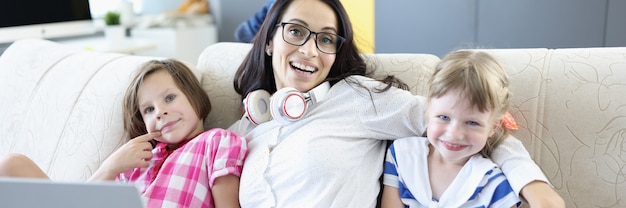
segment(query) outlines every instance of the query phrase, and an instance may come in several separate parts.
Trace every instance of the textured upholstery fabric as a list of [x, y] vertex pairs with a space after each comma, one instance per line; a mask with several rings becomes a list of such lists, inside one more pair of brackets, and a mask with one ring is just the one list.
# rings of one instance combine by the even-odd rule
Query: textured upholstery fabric
[[[626, 207], [626, 47], [616, 48], [582, 48], [560, 49], [531, 48], [527, 49], [482, 49], [498, 58], [510, 76], [513, 95], [512, 114], [521, 127], [513, 134], [521, 140], [569, 207]], [[21, 152], [31, 157], [56, 180], [85, 180], [112, 151], [126, 141], [122, 133], [121, 102], [124, 90], [138, 65], [152, 58], [139, 56], [81, 51], [43, 40], [22, 40], [9, 47], [0, 58], [0, 153]], [[199, 58], [197, 67], [203, 87], [211, 98], [213, 109], [205, 123], [207, 127], [227, 127], [241, 117], [241, 99], [233, 90], [233, 75], [252, 45], [241, 43], [217, 43], [206, 48]], [[392, 73], [408, 83], [413, 94], [426, 94], [426, 82], [440, 58], [427, 54], [365, 54], [369, 69], [376, 69], [376, 76]]]
[[532, 156], [567, 203], [567, 207], [626, 207], [626, 52], [626, 48], [576, 48], [570, 49], [536, 50], [528, 49], [488, 50], [504, 62], [512, 79], [514, 107], [512, 113], [521, 127], [514, 135], [522, 140]]

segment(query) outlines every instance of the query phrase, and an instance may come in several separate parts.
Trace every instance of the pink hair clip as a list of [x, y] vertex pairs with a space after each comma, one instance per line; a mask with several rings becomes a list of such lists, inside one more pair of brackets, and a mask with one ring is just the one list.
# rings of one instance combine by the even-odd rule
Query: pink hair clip
[[516, 122], [511, 114], [507, 111], [504, 115], [502, 121], [502, 125], [506, 128], [510, 130], [516, 130], [519, 128]]

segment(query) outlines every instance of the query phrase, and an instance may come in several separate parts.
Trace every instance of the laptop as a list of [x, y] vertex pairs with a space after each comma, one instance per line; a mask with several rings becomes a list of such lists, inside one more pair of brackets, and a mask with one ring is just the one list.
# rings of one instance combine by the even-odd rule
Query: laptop
[[83, 208], [141, 208], [145, 207], [144, 203], [137, 188], [131, 184], [125, 184], [110, 182], [60, 182], [45, 180], [33, 179], [0, 178], [0, 206], [4, 207], [19, 208], [38, 208], [42, 207]]

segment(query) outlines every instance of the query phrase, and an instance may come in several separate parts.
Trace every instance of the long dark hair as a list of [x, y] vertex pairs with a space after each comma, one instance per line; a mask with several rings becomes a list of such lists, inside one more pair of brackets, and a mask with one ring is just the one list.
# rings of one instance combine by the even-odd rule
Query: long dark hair
[[[253, 41], [253, 45], [251, 50], [247, 55], [235, 74], [234, 85], [235, 91], [244, 97], [250, 92], [259, 89], [263, 89], [272, 94], [277, 90], [274, 77], [271, 57], [265, 53], [266, 46], [273, 37], [277, 29], [276, 25], [293, 0], [277, 0], [269, 11], [259, 31]], [[367, 76], [366, 64], [364, 60], [360, 55], [354, 41], [353, 29], [347, 13], [343, 6], [339, 0], [319, 0], [330, 6], [334, 11], [338, 21], [338, 35], [344, 37], [345, 41], [339, 50], [336, 54], [336, 58], [326, 79], [332, 85], [345, 78], [352, 75], [360, 75]], [[392, 77], [386, 77], [383, 82], [400, 86], [406, 86], [401, 81]]]

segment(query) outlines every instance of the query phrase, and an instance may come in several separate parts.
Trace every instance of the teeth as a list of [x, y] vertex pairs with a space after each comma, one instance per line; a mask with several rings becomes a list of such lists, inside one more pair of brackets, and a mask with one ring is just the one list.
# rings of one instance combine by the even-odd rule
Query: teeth
[[315, 69], [314, 67], [304, 65], [300, 63], [292, 63], [293, 66], [298, 69], [302, 71], [304, 71], [312, 73], [316, 70]]

